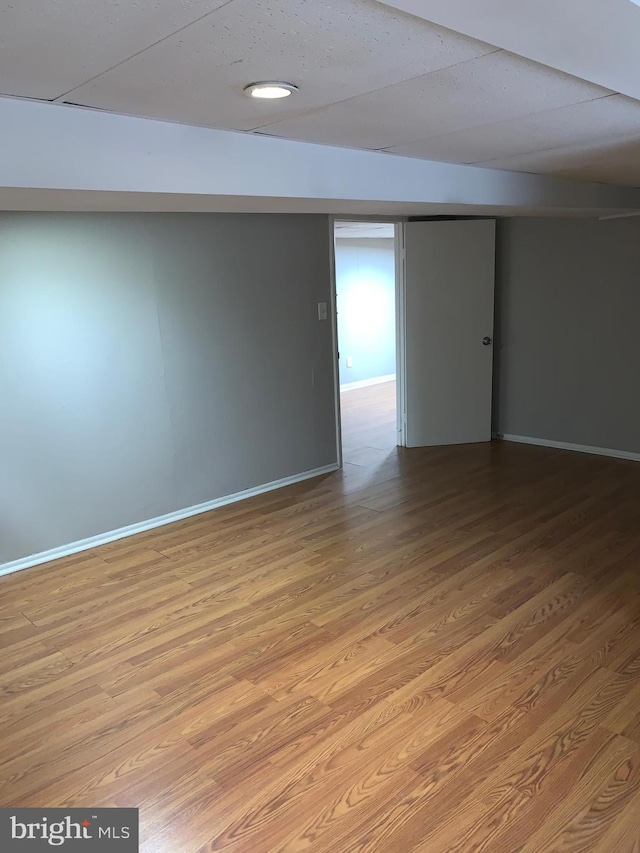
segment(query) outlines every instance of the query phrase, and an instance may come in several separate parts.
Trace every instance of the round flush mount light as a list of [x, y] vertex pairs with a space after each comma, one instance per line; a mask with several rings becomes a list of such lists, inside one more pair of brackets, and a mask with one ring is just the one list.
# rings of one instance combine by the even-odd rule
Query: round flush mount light
[[249, 97], [259, 99], [266, 99], [268, 100], [285, 98], [298, 91], [297, 87], [291, 83], [276, 81], [263, 81], [254, 83], [247, 85], [244, 89], [244, 93]]

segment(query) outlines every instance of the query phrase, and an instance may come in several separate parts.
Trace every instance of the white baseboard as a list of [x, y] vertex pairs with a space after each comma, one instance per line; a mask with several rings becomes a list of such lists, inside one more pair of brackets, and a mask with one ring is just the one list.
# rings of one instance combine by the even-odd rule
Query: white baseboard
[[507, 434], [499, 434], [498, 437], [506, 441], [521, 443], [566, 450], [636, 461], [640, 461], [640, 453], [604, 448], [600, 447], [575, 444], [531, 437]]
[[165, 525], [230, 504], [338, 470], [338, 463], [329, 465], [278, 480], [170, 513], [81, 540], [0, 565], [0, 576], [5, 575], [81, 552], [105, 544]]
[[343, 384], [340, 385], [340, 391], [354, 390], [354, 389], [367, 387], [395, 380], [396, 378], [396, 374], [388, 374], [390, 375], [385, 375]]

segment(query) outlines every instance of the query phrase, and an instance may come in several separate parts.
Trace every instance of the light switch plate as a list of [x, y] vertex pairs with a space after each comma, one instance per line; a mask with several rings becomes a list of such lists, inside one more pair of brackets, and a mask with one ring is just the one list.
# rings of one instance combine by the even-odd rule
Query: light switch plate
[[326, 302], [318, 302], [318, 319], [322, 321], [328, 319], [328, 315], [327, 304]]

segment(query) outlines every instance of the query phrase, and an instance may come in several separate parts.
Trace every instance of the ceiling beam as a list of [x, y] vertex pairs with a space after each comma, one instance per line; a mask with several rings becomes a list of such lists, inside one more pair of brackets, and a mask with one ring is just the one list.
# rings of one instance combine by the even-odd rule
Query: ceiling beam
[[20, 206], [20, 191], [27, 193], [35, 206], [41, 191], [90, 194], [120, 194], [127, 197], [151, 196], [164, 199], [162, 206], [151, 209], [186, 209], [178, 197], [218, 200], [212, 208], [199, 201], [199, 209], [243, 209], [238, 200], [245, 199], [249, 205], [261, 202], [261, 209], [346, 212], [355, 208], [373, 213], [379, 210], [414, 213], [424, 205], [435, 211], [467, 206], [480, 210], [492, 209], [622, 212], [640, 208], [640, 189], [621, 187], [419, 160], [381, 153], [310, 144], [259, 135], [194, 127], [38, 102], [0, 98], [0, 208]]

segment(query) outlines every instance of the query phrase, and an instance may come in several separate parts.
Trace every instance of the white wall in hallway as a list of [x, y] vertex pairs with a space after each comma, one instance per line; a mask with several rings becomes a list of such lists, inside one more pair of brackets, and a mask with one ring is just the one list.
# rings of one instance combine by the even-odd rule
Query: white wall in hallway
[[395, 262], [393, 238], [383, 238], [341, 239], [336, 240], [336, 278], [338, 321], [338, 339], [340, 355], [340, 386], [395, 374], [396, 364], [395, 321]]

